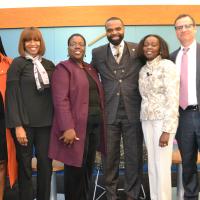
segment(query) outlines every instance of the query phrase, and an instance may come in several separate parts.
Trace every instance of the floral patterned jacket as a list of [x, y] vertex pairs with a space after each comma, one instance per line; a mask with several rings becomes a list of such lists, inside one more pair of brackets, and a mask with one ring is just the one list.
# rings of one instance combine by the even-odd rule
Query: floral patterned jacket
[[142, 97], [141, 109], [140, 118], [142, 120], [163, 120], [163, 131], [170, 133], [175, 133], [178, 125], [178, 120], [179, 112], [178, 114], [179, 106], [179, 85], [180, 79], [175, 65], [171, 60], [163, 59], [159, 56], [152, 61], [145, 64], [142, 68], [139, 75], [139, 87], [140, 93]]

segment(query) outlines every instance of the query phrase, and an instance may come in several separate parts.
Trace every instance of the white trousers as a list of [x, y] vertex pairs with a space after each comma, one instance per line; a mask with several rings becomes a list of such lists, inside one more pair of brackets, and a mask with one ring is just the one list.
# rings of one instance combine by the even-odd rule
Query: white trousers
[[172, 190], [171, 181], [171, 168], [172, 158], [173, 142], [175, 134], [170, 134], [169, 143], [168, 141], [168, 146], [160, 148], [159, 144], [159, 140], [162, 133], [162, 127], [163, 121], [161, 120], [148, 120], [146, 121], [142, 121], [142, 127], [145, 141], [148, 153], [148, 170], [150, 189], [151, 200], [170, 200], [172, 199], [172, 195], [171, 188]]

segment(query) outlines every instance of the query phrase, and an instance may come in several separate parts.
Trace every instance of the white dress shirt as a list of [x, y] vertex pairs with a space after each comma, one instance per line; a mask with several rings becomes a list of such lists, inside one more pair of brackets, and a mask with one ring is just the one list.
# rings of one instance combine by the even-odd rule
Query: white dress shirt
[[[188, 59], [188, 105], [197, 105], [197, 101], [196, 86], [196, 52], [197, 44], [195, 40], [188, 48], [189, 48], [188, 53], [187, 51]], [[180, 74], [181, 65], [181, 61], [183, 53], [183, 46], [181, 46], [181, 48], [177, 55], [176, 61], [176, 65], [179, 73]]]
[[110, 45], [111, 51], [114, 57], [118, 54], [116, 46], [117, 48], [119, 45], [119, 49], [120, 55], [119, 55], [121, 59], [123, 53], [124, 47], [125, 44], [123, 40], [122, 40], [120, 44], [117, 46], [114, 45], [110, 43]]

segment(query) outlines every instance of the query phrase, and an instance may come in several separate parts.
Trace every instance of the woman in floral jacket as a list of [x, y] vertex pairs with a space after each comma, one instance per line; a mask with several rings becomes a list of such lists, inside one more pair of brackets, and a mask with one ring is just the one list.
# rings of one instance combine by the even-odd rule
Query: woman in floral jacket
[[140, 41], [138, 48], [138, 55], [145, 64], [142, 68], [139, 75], [139, 88], [142, 98], [140, 119], [141, 119], [145, 142], [147, 147], [148, 155], [148, 169], [150, 186], [151, 200], [171, 200], [171, 163], [172, 157], [173, 141], [176, 131], [178, 123], [179, 95], [179, 77], [174, 63], [168, 59], [169, 57], [169, 53], [167, 44], [159, 35], [148, 35]]

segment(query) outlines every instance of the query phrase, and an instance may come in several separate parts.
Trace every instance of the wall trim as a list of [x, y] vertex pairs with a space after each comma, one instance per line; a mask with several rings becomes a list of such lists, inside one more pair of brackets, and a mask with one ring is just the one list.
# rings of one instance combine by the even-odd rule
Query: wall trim
[[180, 14], [184, 13], [191, 14], [195, 19], [198, 25], [200, 22], [200, 5], [132, 5], [128, 6], [77, 6], [57, 7], [25, 8], [12, 8], [0, 9], [0, 28], [20, 28], [32, 26], [41, 27], [52, 27], [75, 26], [100, 26], [104, 25], [105, 20], [111, 16], [115, 16], [119, 17], [123, 19], [126, 25], [169, 25], [173, 24], [175, 18]]

